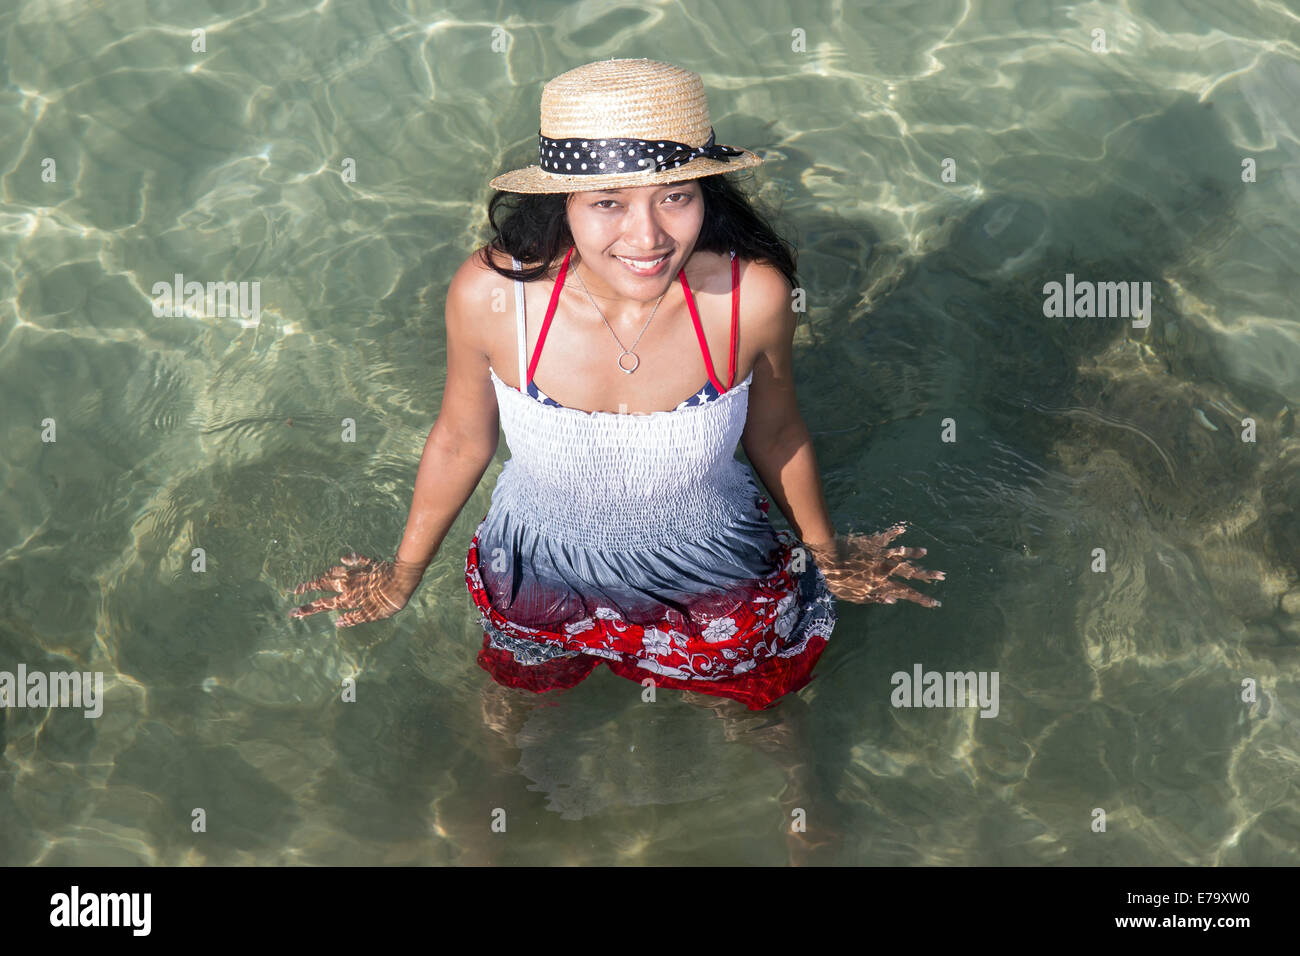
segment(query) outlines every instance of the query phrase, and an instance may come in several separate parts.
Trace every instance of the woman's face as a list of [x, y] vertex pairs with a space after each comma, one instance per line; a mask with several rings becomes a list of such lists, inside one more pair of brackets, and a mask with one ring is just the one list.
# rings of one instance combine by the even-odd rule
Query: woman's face
[[[703, 195], [698, 181], [690, 180], [679, 183], [610, 190], [571, 193], [567, 206], [568, 223], [583, 267], [583, 281], [594, 295], [616, 300], [653, 301], [663, 294], [691, 254], [702, 225], [704, 213]], [[665, 256], [650, 272], [624, 263], [619, 257], [647, 260]]]

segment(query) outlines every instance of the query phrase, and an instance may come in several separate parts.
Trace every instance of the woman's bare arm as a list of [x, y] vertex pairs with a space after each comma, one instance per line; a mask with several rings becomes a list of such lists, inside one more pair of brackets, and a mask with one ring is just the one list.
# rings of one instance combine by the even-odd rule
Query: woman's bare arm
[[378, 560], [352, 553], [343, 557], [343, 563], [294, 588], [294, 595], [322, 589], [336, 592], [291, 610], [290, 617], [301, 618], [329, 610], [346, 610], [334, 622], [338, 628], [386, 618], [401, 610], [418, 587], [425, 570], [495, 454], [499, 433], [496, 401], [488, 371], [489, 360], [484, 348], [493, 289], [501, 284], [501, 277], [477, 261], [475, 253], [457, 271], [449, 287], [446, 304], [447, 374], [440, 411], [424, 446], [404, 534], [394, 561]]
[[798, 538], [811, 544], [830, 541], [835, 535], [825, 500], [810, 433], [798, 409], [794, 386], [792, 355], [794, 333], [798, 316], [791, 308], [789, 284], [777, 269], [750, 265], [742, 292], [743, 334], [747, 334], [757, 352], [750, 392], [748, 417], [741, 441], [749, 460]]
[[893, 540], [907, 528], [902, 522], [880, 534], [839, 536], [830, 521], [810, 434], [797, 406], [793, 385], [792, 348], [797, 315], [789, 309], [789, 284], [776, 269], [751, 269], [754, 304], [746, 309], [743, 291], [741, 309], [752, 320], [743, 327], [758, 351], [742, 443], [753, 466], [777, 504], [826, 577], [828, 587], [837, 597], [859, 603], [910, 600], [927, 607], [941, 606], [936, 599], [894, 580], [893, 576], [926, 581], [943, 581], [945, 572], [923, 570], [910, 560], [925, 556], [927, 549], [892, 546]]
[[485, 267], [475, 252], [460, 266], [449, 287], [446, 304], [447, 372], [439, 415], [426, 441], [417, 474], [410, 511], [397, 556], [399, 560], [427, 566], [478, 484], [497, 450], [499, 435], [498, 408], [489, 373], [489, 360], [485, 347], [485, 325], [491, 318], [491, 294], [493, 283], [502, 281], [500, 276]]

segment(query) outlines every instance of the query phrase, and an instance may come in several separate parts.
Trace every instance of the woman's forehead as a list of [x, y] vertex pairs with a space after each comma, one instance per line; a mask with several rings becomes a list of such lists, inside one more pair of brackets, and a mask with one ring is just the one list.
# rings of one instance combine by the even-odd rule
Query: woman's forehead
[[627, 187], [616, 189], [610, 188], [597, 190], [581, 191], [588, 194], [615, 195], [633, 195], [643, 193], [651, 193], [671, 188], [680, 188], [694, 184], [697, 180], [683, 180], [674, 182], [637, 187]]

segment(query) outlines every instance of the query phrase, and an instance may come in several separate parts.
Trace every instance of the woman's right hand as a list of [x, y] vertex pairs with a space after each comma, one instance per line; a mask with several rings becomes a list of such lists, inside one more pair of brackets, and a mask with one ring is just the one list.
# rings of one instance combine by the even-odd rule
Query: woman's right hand
[[302, 618], [325, 610], [348, 609], [334, 622], [337, 628], [388, 618], [403, 608], [420, 583], [427, 563], [417, 564], [396, 559], [392, 561], [381, 561], [350, 553], [342, 558], [343, 564], [335, 566], [320, 576], [293, 589], [295, 595], [315, 590], [331, 590], [339, 592], [332, 596], [317, 599], [290, 612], [290, 618]]

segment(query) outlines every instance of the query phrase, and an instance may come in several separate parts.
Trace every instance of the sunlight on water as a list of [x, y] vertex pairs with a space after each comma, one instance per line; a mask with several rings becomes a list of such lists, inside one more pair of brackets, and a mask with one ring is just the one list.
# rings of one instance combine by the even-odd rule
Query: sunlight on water
[[[984, 0], [893, 5], [741, 3], [637, 7], [507, 3], [494, 23], [475, 5], [292, 3], [93, 5], [48, 1], [0, 11], [0, 398], [6, 411], [0, 473], [0, 670], [103, 672], [102, 716], [50, 705], [0, 708], [0, 864], [787, 864], [792, 800], [842, 831], [825, 861], [847, 864], [1295, 864], [1300, 813], [1300, 654], [1297, 258], [1300, 149], [1295, 14], [1275, 2], [1013, 4]], [[756, 189], [797, 247], [809, 313], [796, 338], [795, 368], [836, 528], [867, 532], [906, 519], [927, 567], [947, 569], [940, 608], [839, 602], [839, 622], [813, 684], [769, 714], [712, 713], [669, 690], [642, 704], [639, 687], [602, 670], [573, 690], [537, 701], [496, 688], [475, 661], [483, 636], [465, 588], [465, 551], [508, 451], [504, 443], [405, 611], [390, 620], [336, 632], [326, 614], [290, 621], [291, 589], [351, 551], [388, 558], [400, 540], [423, 443], [438, 412], [446, 365], [442, 305], [453, 270], [484, 237], [489, 177], [535, 160], [540, 85], [577, 64], [613, 56], [666, 59], [702, 73], [719, 139], [757, 150]], [[1044, 314], [1048, 283], [1150, 283], [1151, 319]], [[997, 712], [923, 704], [927, 672], [996, 672]], [[785, 767], [752, 742], [787, 734], [816, 777], [793, 797]], [[490, 830], [494, 808], [508, 810], [506, 833]], [[356, 422], [356, 443], [339, 441], [342, 420]], [[196, 810], [221, 824], [194, 832]]]

